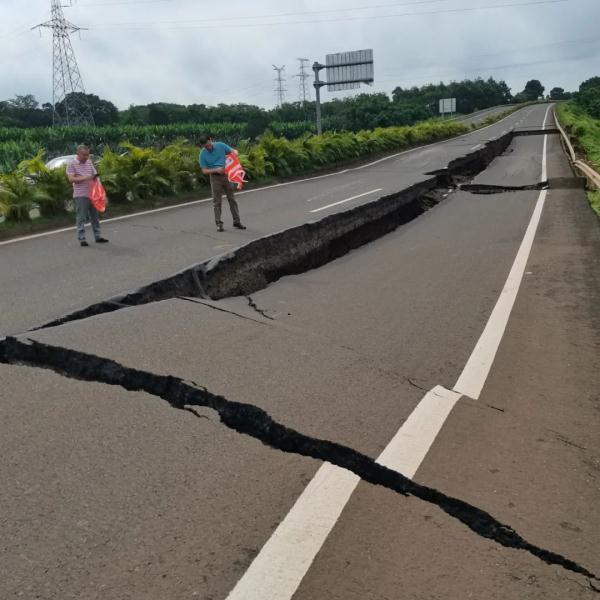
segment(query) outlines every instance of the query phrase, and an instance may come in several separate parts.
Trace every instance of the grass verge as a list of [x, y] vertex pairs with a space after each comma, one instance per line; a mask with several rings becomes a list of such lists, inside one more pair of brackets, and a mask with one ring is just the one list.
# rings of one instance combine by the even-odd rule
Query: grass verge
[[[567, 131], [573, 143], [576, 153], [584, 158], [596, 171], [600, 172], [600, 120], [592, 118], [583, 109], [572, 102], [565, 102], [557, 105], [557, 115], [561, 123]], [[588, 196], [591, 206], [596, 213], [600, 218], [600, 190], [588, 192]]]

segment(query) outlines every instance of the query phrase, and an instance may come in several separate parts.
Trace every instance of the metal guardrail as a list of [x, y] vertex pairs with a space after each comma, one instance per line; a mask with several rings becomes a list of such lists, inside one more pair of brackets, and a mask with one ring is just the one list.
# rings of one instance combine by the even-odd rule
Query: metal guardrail
[[571, 162], [575, 168], [579, 170], [587, 179], [591, 187], [596, 189], [600, 189], [600, 173], [599, 173], [589, 165], [583, 161], [578, 159], [577, 158], [574, 148], [567, 134], [561, 125], [556, 114], [556, 110], [554, 110], [554, 119], [557, 127], [561, 134], [563, 140], [568, 151]]

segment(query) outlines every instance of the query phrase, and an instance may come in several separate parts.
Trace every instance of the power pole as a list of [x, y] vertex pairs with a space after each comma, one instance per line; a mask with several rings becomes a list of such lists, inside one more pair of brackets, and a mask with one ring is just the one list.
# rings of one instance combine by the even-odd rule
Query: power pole
[[277, 72], [277, 76], [274, 81], [278, 84], [275, 90], [277, 96], [277, 100], [278, 106], [282, 106], [285, 100], [285, 93], [287, 90], [285, 87], [285, 80], [283, 76], [283, 72], [285, 69], [285, 65], [279, 67], [272, 65], [274, 70]]
[[51, 0], [51, 20], [40, 24], [31, 29], [49, 28], [53, 31], [53, 125], [95, 125], [90, 106], [85, 97], [85, 89], [71, 42], [70, 35], [83, 29], [66, 20], [63, 13], [61, 0]]
[[306, 69], [306, 64], [309, 63], [309, 59], [303, 58], [296, 59], [300, 62], [300, 70], [298, 74], [293, 77], [299, 78], [299, 99], [304, 103], [310, 100], [310, 88], [307, 84], [307, 80], [308, 80], [310, 76]]

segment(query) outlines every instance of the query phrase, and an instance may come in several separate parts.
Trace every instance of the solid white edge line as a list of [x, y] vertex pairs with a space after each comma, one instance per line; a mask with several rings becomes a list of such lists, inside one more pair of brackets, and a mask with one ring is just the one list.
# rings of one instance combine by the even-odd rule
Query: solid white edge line
[[545, 115], [542, 126], [542, 129], [546, 129], [546, 125], [550, 109], [552, 108], [553, 104], [550, 104], [547, 109]]
[[[359, 167], [349, 168], [327, 174], [300, 179], [242, 191], [235, 193], [238, 195], [253, 193], [269, 189], [286, 186], [328, 177], [344, 174], [350, 171], [363, 169], [408, 153], [417, 152], [435, 145], [439, 145], [467, 137], [494, 126], [513, 116], [518, 112], [525, 109], [520, 109], [503, 118], [497, 122], [457, 137], [435, 142], [390, 155]], [[103, 223], [118, 221], [160, 212], [211, 201], [211, 198], [206, 198], [173, 205], [112, 218], [100, 221]], [[70, 227], [34, 234], [0, 242], [0, 246], [7, 245], [69, 231], [74, 231], [77, 227]]]
[[397, 471], [410, 478], [414, 476], [440, 431], [455, 404], [460, 399], [461, 394], [438, 385], [425, 395], [391, 441], [378, 458], [376, 462], [393, 470]]
[[40, 233], [7, 240], [5, 241], [0, 241], [0, 246], [7, 245], [30, 240], [56, 234], [61, 233], [68, 231], [75, 231], [76, 227], [71, 225], [70, 227], [62, 228]]
[[[547, 190], [542, 190], [539, 196], [523, 239], [510, 271], [504, 287], [487, 323], [453, 390], [474, 399], [478, 399], [482, 390], [494, 360], [520, 287], [542, 212], [547, 194]], [[547, 136], [545, 134], [542, 155], [542, 181], [546, 181], [547, 173]], [[549, 107], [545, 115], [543, 128], [545, 125]]]
[[314, 213], [322, 211], [339, 205], [371, 194], [382, 191], [382, 188], [378, 188], [352, 197], [315, 209], [309, 211], [310, 213]]
[[[212, 201], [212, 198], [204, 198], [206, 199], [201, 199], [149, 210], [101, 220], [101, 224], [124, 220], [136, 217], [165, 211], [177, 208], [185, 207]], [[75, 231], [77, 227], [73, 226], [35, 234], [34, 234], [0, 242], [0, 246], [43, 237], [68, 231]]]
[[[323, 544], [336, 523], [360, 480], [355, 474], [328, 463], [324, 463], [242, 577], [228, 596], [226, 600], [289, 600], [298, 588]], [[425, 457], [460, 395], [439, 386], [425, 395], [377, 460], [379, 464], [398, 471], [411, 479]]]
[[227, 600], [289, 600], [295, 592], [359, 482], [359, 476], [324, 462], [289, 512], [260, 551], [247, 570], [227, 597]]
[[548, 135], [544, 135], [543, 143], [542, 162], [541, 182], [547, 182], [547, 147]]
[[[294, 506], [263, 547], [248, 569], [227, 597], [227, 600], [290, 600], [296, 591], [329, 533], [335, 525], [359, 480], [356, 475], [325, 462], [299, 498]], [[426, 455], [454, 406], [462, 395], [478, 399], [491, 367], [502, 338], [524, 274], [548, 191], [543, 189], [539, 196], [528, 226], [502, 291], [486, 325], [453, 390], [437, 386], [425, 395], [377, 460], [381, 464], [412, 478]]]
[[546, 198], [547, 190], [542, 190], [539, 196], [526, 232], [504, 287], [488, 321], [473, 351], [455, 385], [452, 390], [474, 399], [478, 399], [485, 383], [501, 341], [520, 286], [533, 243]]
[[[318, 472], [228, 596], [226, 600], [291, 600], [325, 540], [335, 525], [344, 507], [358, 483], [358, 476], [325, 463]], [[543, 207], [547, 191], [542, 190], [520, 247], [499, 299], [453, 391], [438, 386], [426, 394], [377, 460], [380, 464], [398, 471], [409, 477], [413, 477], [457, 401], [463, 395], [478, 399], [501, 341], [526, 265]]]

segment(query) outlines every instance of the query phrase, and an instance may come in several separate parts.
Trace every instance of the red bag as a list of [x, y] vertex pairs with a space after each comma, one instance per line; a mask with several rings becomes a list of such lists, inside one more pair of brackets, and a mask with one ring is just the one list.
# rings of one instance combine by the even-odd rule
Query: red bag
[[105, 212], [107, 200], [105, 189], [99, 179], [100, 178], [95, 178], [93, 182], [90, 194], [90, 200], [92, 204], [97, 211], [101, 213]]
[[237, 154], [234, 151], [226, 155], [225, 169], [225, 173], [228, 178], [229, 182], [237, 184], [237, 189], [241, 190], [244, 182], [245, 172], [239, 161]]

